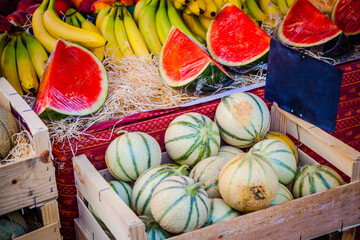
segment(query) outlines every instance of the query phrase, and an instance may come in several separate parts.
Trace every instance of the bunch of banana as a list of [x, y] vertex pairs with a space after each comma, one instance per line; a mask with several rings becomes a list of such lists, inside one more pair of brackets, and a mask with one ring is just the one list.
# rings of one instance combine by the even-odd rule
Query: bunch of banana
[[126, 8], [119, 2], [118, 2], [102, 9], [99, 13], [96, 20], [95, 24], [96, 26], [107, 41], [105, 48], [108, 55], [115, 57], [119, 59], [123, 58], [123, 57], [136, 55], [142, 57], [148, 57], [150, 54], [147, 47], [146, 43], [141, 34], [140, 31], [131, 15]]
[[285, 15], [288, 10], [289, 6], [287, 5], [286, 0], [258, 0], [258, 2], [255, 0], [245, 0], [244, 13], [248, 12], [250, 16], [254, 19], [258, 21], [263, 22], [273, 27], [276, 23], [276, 19], [280, 19], [281, 17]]
[[[224, 0], [172, 0], [173, 2], [174, 7], [178, 10], [180, 10], [187, 15], [191, 15], [202, 16], [206, 18], [211, 19], [215, 18], [216, 15], [218, 11], [224, 4]], [[230, 0], [233, 1], [241, 1], [239, 0]]]
[[83, 46], [87, 48], [95, 48], [100, 47], [105, 45], [106, 40], [101, 34], [78, 27], [79, 23], [75, 20], [71, 23], [62, 21], [58, 15], [55, 10], [55, 0], [44, 0], [34, 13], [32, 19], [32, 25], [35, 37], [42, 43], [48, 52], [51, 52], [55, 46], [57, 39], [60, 37]]
[[34, 93], [38, 90], [39, 84], [38, 79], [41, 79], [48, 56], [47, 52], [40, 42], [26, 32], [14, 35], [9, 35], [6, 33], [0, 34], [0, 63], [1, 75], [6, 78], [9, 82], [19, 94], [30, 93]]

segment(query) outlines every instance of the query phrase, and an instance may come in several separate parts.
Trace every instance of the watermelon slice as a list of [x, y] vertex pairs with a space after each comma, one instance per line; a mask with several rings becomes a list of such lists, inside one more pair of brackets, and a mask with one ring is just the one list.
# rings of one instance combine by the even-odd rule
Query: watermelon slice
[[217, 14], [214, 20], [212, 20], [207, 33], [206, 39], [209, 52], [212, 57], [221, 64], [228, 66], [243, 66], [253, 62], [259, 59], [269, 51], [271, 37], [252, 21], [249, 17], [233, 4], [228, 3], [222, 7]]
[[331, 16], [332, 21], [347, 35], [355, 35], [360, 34], [360, 1], [358, 0], [337, 0], [334, 6]]
[[301, 47], [308, 47], [320, 45], [333, 39], [340, 35], [342, 32], [335, 24], [307, 0], [297, 0], [290, 8], [287, 13], [280, 25], [278, 31], [278, 35], [279, 39], [288, 45], [292, 46]]
[[107, 73], [103, 65], [95, 55], [85, 48], [78, 45], [59, 38], [55, 47], [48, 61], [43, 77], [42, 77], [35, 104], [34, 111], [41, 117], [56, 119], [70, 115], [77, 116], [90, 114], [98, 110], [102, 105], [106, 99], [108, 90], [108, 80]]
[[180, 30], [173, 25], [161, 50], [159, 67], [161, 76], [167, 84], [169, 86], [174, 87], [191, 86], [194, 90], [194, 86], [189, 83], [196, 84], [195, 88], [199, 87], [199, 83], [211, 86], [219, 85], [217, 86], [220, 87], [225, 83], [229, 82], [230, 77], [221, 66], [213, 60], [203, 47]]

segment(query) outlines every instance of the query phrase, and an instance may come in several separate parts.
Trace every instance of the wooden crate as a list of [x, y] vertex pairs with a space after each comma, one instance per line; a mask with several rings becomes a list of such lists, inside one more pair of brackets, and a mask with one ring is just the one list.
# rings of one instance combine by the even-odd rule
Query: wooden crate
[[[271, 111], [272, 122], [271, 130], [289, 134], [310, 148], [351, 178], [351, 183], [322, 192], [297, 199], [278, 205], [240, 216], [236, 218], [219, 223], [173, 237], [170, 239], [282, 239], [309, 239], [336, 231], [344, 231], [343, 239], [351, 239], [355, 231], [345, 231], [360, 224], [360, 153], [322, 130], [280, 109], [274, 104]], [[75, 181], [78, 193], [79, 218], [75, 220], [76, 233], [77, 239], [110, 239], [104, 232], [86, 207], [86, 202], [92, 206], [116, 239], [145, 239], [144, 225], [131, 209], [123, 202], [106, 182], [110, 176], [107, 171], [100, 173], [94, 168], [84, 154], [73, 158]], [[299, 149], [299, 164], [318, 164], [315, 160]]]
[[[0, 215], [27, 207], [31, 208], [40, 207], [43, 217], [43, 223], [44, 227], [20, 237], [16, 239], [61, 239], [59, 228], [60, 222], [57, 204], [56, 200], [58, 196], [55, 175], [55, 168], [50, 158], [50, 149], [48, 129], [45, 125], [25, 101], [12, 87], [5, 78], [0, 78], [0, 105], [12, 111], [15, 116], [19, 119], [21, 127], [27, 129], [31, 136], [31, 141], [33, 142], [36, 156], [23, 159], [0, 166]], [[53, 232], [56, 227], [57, 231]]]

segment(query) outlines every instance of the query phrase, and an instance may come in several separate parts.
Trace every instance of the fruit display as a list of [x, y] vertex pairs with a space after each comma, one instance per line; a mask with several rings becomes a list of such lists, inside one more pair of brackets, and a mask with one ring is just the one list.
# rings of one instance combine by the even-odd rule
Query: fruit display
[[0, 107], [0, 155], [0, 159], [4, 159], [8, 154], [14, 145], [13, 139], [12, 137], [15, 133], [19, 132], [19, 128], [18, 124], [16, 120], [10, 111], [1, 106]]

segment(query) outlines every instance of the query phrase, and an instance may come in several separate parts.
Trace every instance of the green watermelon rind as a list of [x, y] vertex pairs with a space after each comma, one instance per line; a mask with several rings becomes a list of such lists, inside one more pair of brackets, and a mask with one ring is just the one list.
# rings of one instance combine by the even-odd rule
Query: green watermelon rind
[[[198, 78], [202, 73], [209, 65], [211, 62], [210, 58], [209, 61], [198, 73], [192, 77], [185, 80], [179, 81], [173, 81], [168, 75], [167, 77], [166, 70], [163, 68], [163, 64], [161, 60], [163, 59], [163, 52], [164, 46], [161, 51], [160, 56], [159, 66], [160, 74], [162, 78], [168, 86], [173, 87], [181, 87], [185, 86], [191, 82], [192, 82]], [[174, 29], [177, 27], [173, 26], [172, 26], [170, 30], [167, 38], [163, 45], [163, 46], [167, 45], [171, 38], [169, 38], [169, 37]], [[191, 39], [191, 37], [190, 37], [184, 33], [185, 35]], [[191, 40], [194, 42], [195, 42], [195, 40]], [[180, 28], [179, 31], [181, 31]]]
[[[207, 48], [209, 52], [213, 59], [222, 64], [226, 66], [235, 67], [245, 66], [261, 58], [267, 53], [269, 52], [270, 46], [265, 50], [247, 61], [239, 62], [226, 61], [222, 59], [216, 55], [211, 47], [211, 44], [207, 44]], [[210, 31], [207, 31], [206, 38], [206, 42], [209, 43], [210, 41]], [[229, 2], [224, 5], [221, 8], [218, 12], [219, 12], [224, 8], [229, 5], [234, 5]], [[213, 21], [211, 21], [211, 22], [208, 29], [212, 29], [211, 28]]]
[[[73, 111], [71, 112], [67, 111], [63, 111], [60, 109], [49, 106], [44, 105], [37, 113], [40, 118], [46, 118], [55, 120], [70, 116], [81, 116], [90, 114], [95, 112], [99, 110], [105, 102], [108, 94], [108, 77], [107, 72], [104, 66], [100, 60], [89, 50], [75, 43], [73, 43], [59, 37], [58, 41], [60, 40], [64, 42], [68, 46], [73, 46], [79, 48], [85, 52], [87, 52], [98, 65], [102, 73], [103, 78], [102, 85], [103, 89], [106, 89], [106, 91], [104, 90], [99, 97], [97, 102], [93, 104], [93, 107], [78, 111]], [[53, 51], [47, 62], [50, 63], [52, 58], [55, 51]]]
[[284, 23], [287, 18], [288, 14], [292, 11], [291, 10], [295, 5], [296, 4], [292, 4], [290, 8], [288, 10], [286, 14], [283, 19], [278, 28], [278, 32], [277, 33], [279, 40], [286, 44], [290, 46], [299, 47], [306, 47], [304, 48], [310, 47], [317, 46], [327, 42], [339, 36], [342, 32], [340, 29], [339, 32], [335, 34], [334, 35], [324, 39], [323, 40], [312, 43], [306, 43], [308, 44], [302, 43], [297, 43], [286, 38], [283, 34], [283, 27]]
[[[337, 7], [339, 3], [339, 0], [336, 0], [332, 10], [331, 15], [330, 17], [333, 22], [335, 23], [335, 14]], [[348, 36], [354, 36], [360, 34], [360, 29], [359, 27], [359, 31], [350, 33], [348, 32], [344, 32], [344, 34], [346, 34]]]

